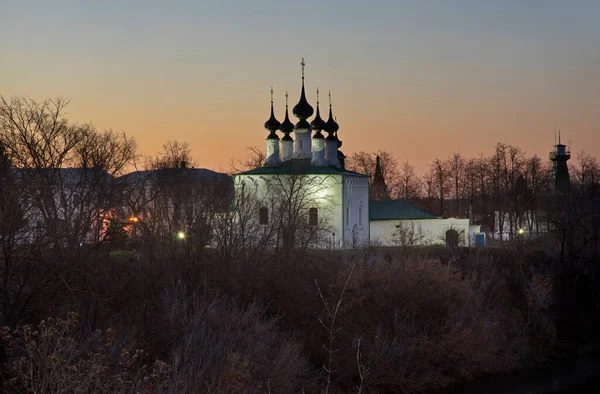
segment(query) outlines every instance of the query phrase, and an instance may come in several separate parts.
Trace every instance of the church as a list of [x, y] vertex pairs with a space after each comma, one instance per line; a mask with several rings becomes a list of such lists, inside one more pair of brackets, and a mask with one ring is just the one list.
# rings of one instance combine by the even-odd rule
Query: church
[[369, 176], [347, 170], [344, 165], [345, 155], [340, 149], [342, 145], [339, 133], [339, 126], [333, 114], [331, 97], [329, 93], [329, 113], [326, 122], [321, 115], [318, 89], [317, 89], [316, 111], [306, 98], [304, 68], [306, 63], [302, 60], [302, 83], [299, 101], [292, 109], [292, 113], [298, 120], [295, 125], [290, 121], [287, 91], [285, 115], [282, 123], [277, 120], [274, 112], [272, 88], [270, 115], [264, 126], [268, 133], [266, 140], [266, 159], [263, 166], [234, 175], [236, 201], [251, 197], [258, 202], [256, 214], [261, 225], [269, 225], [276, 219], [285, 226], [300, 225], [314, 235], [319, 234], [311, 243], [314, 247], [353, 248], [370, 245], [396, 246], [410, 242], [411, 246], [446, 243], [448, 234], [452, 235], [455, 243], [466, 246], [470, 244], [479, 226], [470, 226], [469, 219], [440, 218], [400, 200], [369, 201]]

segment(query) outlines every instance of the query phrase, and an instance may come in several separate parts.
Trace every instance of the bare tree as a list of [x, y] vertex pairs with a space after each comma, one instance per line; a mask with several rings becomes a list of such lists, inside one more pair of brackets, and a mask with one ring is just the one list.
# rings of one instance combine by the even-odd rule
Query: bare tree
[[353, 153], [346, 159], [345, 165], [347, 169], [373, 177], [375, 170], [375, 158], [369, 153], [362, 151]]
[[544, 221], [542, 210], [544, 202], [547, 198], [549, 192], [548, 187], [550, 184], [551, 167], [548, 163], [544, 164], [538, 156], [534, 155], [526, 160], [525, 164], [524, 173], [525, 180], [527, 187], [523, 197], [523, 206], [525, 210], [524, 223], [530, 234], [535, 234], [539, 235], [542, 230], [547, 230], [543, 223]]
[[503, 239], [502, 235], [504, 231], [505, 223], [506, 202], [505, 175], [506, 152], [507, 148], [505, 144], [499, 143], [495, 146], [495, 151], [489, 160], [489, 165], [492, 188], [492, 211], [494, 215], [494, 228], [499, 235], [501, 241]]
[[433, 211], [433, 200], [437, 197], [436, 190], [434, 184], [434, 174], [431, 170], [425, 174], [423, 178], [423, 182], [426, 200], [427, 211]]
[[196, 169], [187, 167], [193, 160], [187, 143], [169, 141], [163, 148], [163, 152], [156, 157], [148, 160], [150, 170], [133, 172], [119, 179], [122, 190], [122, 207], [118, 221], [125, 222], [135, 247], [151, 255], [157, 252], [170, 254], [185, 253], [187, 257], [194, 260], [202, 254], [204, 248], [211, 243], [215, 216], [228, 208], [231, 201], [232, 187], [231, 179], [226, 175], [203, 169]]
[[413, 165], [412, 165], [407, 161], [405, 161], [400, 168], [399, 185], [399, 197], [407, 201], [411, 201], [416, 198], [420, 197], [422, 185]]
[[192, 156], [190, 147], [188, 142], [172, 141], [170, 140], [163, 145], [163, 151], [158, 156], [147, 159], [147, 167], [150, 169], [173, 168], [179, 168], [192, 167], [195, 165], [195, 161]]
[[0, 127], [5, 148], [9, 153], [15, 166], [27, 169], [38, 169], [67, 167], [73, 163], [72, 151], [81, 140], [83, 136], [74, 126], [69, 123], [64, 115], [64, 110], [68, 103], [66, 100], [60, 98], [38, 102], [28, 98], [14, 97], [7, 101], [4, 97], [0, 97]]
[[447, 194], [448, 185], [449, 181], [449, 172], [446, 163], [436, 158], [431, 166], [430, 172], [430, 176], [437, 194], [439, 201], [439, 207], [440, 215], [443, 216], [445, 215], [445, 202]]
[[14, 166], [18, 168], [20, 184], [34, 208], [33, 220], [39, 223], [45, 237], [56, 250], [66, 247], [76, 250], [85, 243], [96, 244], [101, 241], [110, 213], [110, 208], [114, 205], [116, 197], [112, 181], [113, 175], [120, 174], [135, 157], [135, 142], [124, 135], [110, 131], [100, 133], [90, 124], [79, 125], [70, 123], [64, 113], [67, 102], [61, 98], [39, 102], [26, 98], [14, 98], [7, 100], [0, 96], [0, 121], [1, 137]]
[[11, 161], [7, 156], [1, 141], [0, 142], [0, 255], [3, 261], [2, 284], [1, 290], [3, 306], [3, 320], [6, 325], [10, 317], [11, 303], [9, 297], [9, 289], [11, 281], [12, 270], [15, 258], [15, 254], [18, 247], [28, 235], [28, 229], [26, 217], [27, 207], [26, 202], [22, 197], [20, 193], [20, 188], [15, 178], [16, 173], [12, 170]]
[[266, 153], [257, 147], [253, 146], [246, 149], [249, 153], [245, 159], [241, 160], [232, 160], [230, 167], [231, 168], [230, 172], [232, 174], [254, 169], [262, 167], [265, 162], [266, 158]]
[[417, 224], [413, 221], [409, 223], [405, 223], [401, 220], [392, 234], [389, 240], [392, 245], [400, 246], [404, 249], [408, 248], [422, 245], [426, 237], [421, 225]]
[[[309, 174], [287, 174], [268, 178], [266, 184], [270, 194], [271, 203], [275, 209], [279, 231], [283, 243], [284, 251], [289, 255], [293, 249], [304, 250], [310, 246], [328, 246], [330, 237], [329, 223], [334, 203], [330, 194], [325, 192], [333, 188], [336, 181], [331, 177], [316, 176]], [[315, 216], [311, 218], [311, 209]]]
[[581, 192], [590, 192], [595, 194], [600, 180], [600, 165], [596, 158], [583, 151], [577, 154], [577, 162], [573, 172], [574, 172], [574, 178], [576, 185]]
[[464, 181], [464, 175], [466, 164], [465, 160], [460, 153], [455, 153], [447, 160], [446, 164], [452, 183], [453, 193], [455, 202], [454, 211], [454, 216], [463, 216], [464, 211], [462, 208], [460, 203], [463, 197], [462, 194], [462, 189]]
[[255, 176], [243, 174], [236, 176], [234, 200], [229, 209], [218, 214], [215, 219], [213, 244], [220, 258], [224, 261], [241, 261], [245, 264], [261, 264], [273, 258], [281, 260], [280, 268], [284, 275], [288, 272], [289, 264], [303, 257], [308, 249], [318, 247], [334, 247], [330, 219], [335, 205], [328, 191], [334, 188], [336, 181], [335, 177], [303, 173], [300, 169], [297, 173]]
[[523, 176], [524, 172], [525, 157], [524, 153], [520, 148], [512, 146], [507, 146], [507, 152], [505, 166], [505, 188], [507, 192], [508, 199], [510, 202], [508, 207], [509, 233], [511, 237], [514, 237], [519, 229], [522, 228], [524, 211], [523, 206], [523, 202], [527, 186], [526, 182]]

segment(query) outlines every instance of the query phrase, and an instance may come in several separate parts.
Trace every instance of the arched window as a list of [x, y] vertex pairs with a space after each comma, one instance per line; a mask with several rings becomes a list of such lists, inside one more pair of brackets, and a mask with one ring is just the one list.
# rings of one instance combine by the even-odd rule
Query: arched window
[[261, 207], [259, 210], [259, 223], [262, 225], [267, 225], [268, 223], [268, 208], [265, 207]]
[[309, 225], [314, 226], [318, 225], [318, 209], [316, 208], [310, 208], [309, 211]]

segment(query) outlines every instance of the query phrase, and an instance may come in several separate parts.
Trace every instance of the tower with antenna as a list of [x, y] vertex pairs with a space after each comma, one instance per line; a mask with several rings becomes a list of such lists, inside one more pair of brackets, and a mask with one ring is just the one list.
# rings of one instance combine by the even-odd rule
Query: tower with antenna
[[305, 63], [303, 57], [301, 62], [302, 72], [302, 79], [301, 96], [299, 102], [294, 106], [292, 111], [295, 117], [299, 119], [294, 128], [295, 139], [294, 142], [294, 158], [311, 158], [311, 127], [307, 120], [309, 118], [313, 115], [314, 111], [313, 107], [307, 102], [305, 91], [305, 80], [304, 71]]
[[568, 192], [570, 189], [570, 178], [567, 163], [571, 156], [569, 151], [567, 150], [567, 146], [561, 143], [560, 130], [558, 132], [558, 143], [554, 146], [554, 150], [550, 152], [549, 157], [553, 164], [553, 175], [555, 182], [555, 187], [558, 192]]

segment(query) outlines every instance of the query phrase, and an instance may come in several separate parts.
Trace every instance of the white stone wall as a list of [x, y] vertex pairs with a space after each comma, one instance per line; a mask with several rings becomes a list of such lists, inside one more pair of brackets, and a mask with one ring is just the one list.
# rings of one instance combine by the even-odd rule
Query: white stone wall
[[[385, 220], [373, 221], [370, 222], [371, 242], [374, 245], [387, 246], [398, 246], [399, 231], [403, 231], [406, 234], [411, 232], [414, 234], [413, 239], [415, 246], [424, 245], [445, 245], [446, 230], [455, 229], [462, 238], [458, 242], [463, 246], [469, 246], [472, 242], [472, 232], [479, 232], [478, 228], [469, 225], [469, 219], [462, 219], [448, 218], [446, 219]], [[399, 230], [397, 226], [402, 226]]]
[[244, 183], [246, 188], [250, 188], [250, 193], [255, 194], [257, 199], [264, 201], [265, 206], [269, 206], [268, 201], [273, 198], [273, 191], [274, 185], [279, 185], [275, 177], [280, 177], [285, 180], [285, 177], [296, 177], [296, 181], [305, 187], [310, 189], [302, 203], [303, 209], [307, 210], [313, 207], [318, 209], [319, 224], [325, 231], [323, 232], [330, 234], [327, 238], [325, 245], [333, 247], [342, 247], [342, 237], [343, 233], [342, 220], [342, 189], [343, 175], [320, 175], [315, 174], [301, 175], [270, 175], [237, 175], [235, 178], [236, 189], [239, 191]]
[[[370, 240], [369, 211], [369, 191], [368, 178], [354, 175], [339, 175], [335, 174], [321, 175], [310, 174], [300, 176], [306, 178], [302, 182], [315, 189], [311, 192], [306, 210], [313, 206], [319, 208], [319, 219], [320, 223], [329, 235], [326, 244], [338, 248], [350, 248], [368, 245]], [[246, 184], [246, 188], [250, 187], [257, 198], [266, 202], [272, 197], [272, 186], [277, 175], [238, 175], [235, 182], [236, 188], [240, 188], [242, 183]]]
[[340, 247], [347, 248], [358, 247], [368, 245], [370, 240], [369, 211], [369, 189], [368, 178], [359, 176], [344, 175], [343, 204], [343, 231], [344, 229], [343, 243]]

